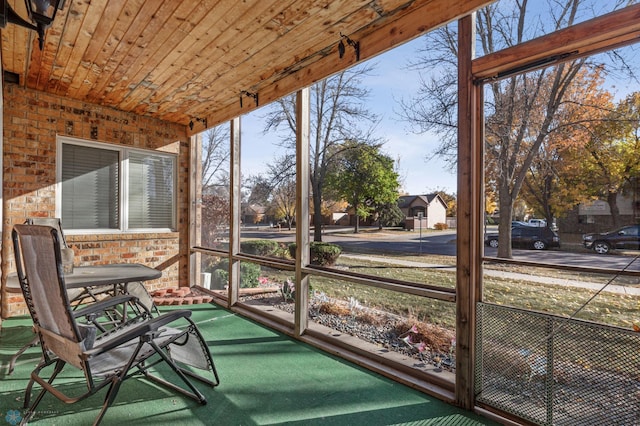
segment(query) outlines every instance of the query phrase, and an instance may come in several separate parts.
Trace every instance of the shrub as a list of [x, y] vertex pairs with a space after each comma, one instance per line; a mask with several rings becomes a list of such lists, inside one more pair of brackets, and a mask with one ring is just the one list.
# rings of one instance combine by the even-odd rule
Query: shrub
[[244, 241], [240, 243], [241, 252], [262, 256], [270, 256], [275, 255], [279, 247], [277, 242], [272, 240], [252, 240], [248, 241]]
[[[259, 285], [258, 279], [260, 275], [261, 269], [259, 265], [246, 262], [240, 262], [240, 288], [253, 288]], [[223, 259], [213, 268], [212, 275], [215, 283], [221, 282], [224, 286], [228, 284], [228, 266], [229, 264], [228, 259]]]
[[278, 248], [275, 254], [277, 257], [285, 259], [291, 259], [291, 258], [288, 247], [289, 243], [287, 242], [279, 242], [278, 244]]
[[[342, 251], [340, 246], [334, 244], [321, 242], [310, 242], [310, 263], [314, 265], [329, 266], [334, 265]], [[289, 252], [292, 258], [295, 259], [297, 245], [293, 243], [289, 245]]]
[[319, 305], [318, 311], [324, 314], [340, 316], [346, 316], [350, 314], [350, 310], [345, 306], [338, 304], [334, 302], [324, 302]]
[[437, 223], [434, 225], [434, 229], [439, 230], [444, 230], [448, 229], [448, 225], [445, 223]]
[[290, 257], [293, 259], [297, 258], [296, 257], [297, 244], [296, 243], [292, 243], [288, 245], [288, 249]]

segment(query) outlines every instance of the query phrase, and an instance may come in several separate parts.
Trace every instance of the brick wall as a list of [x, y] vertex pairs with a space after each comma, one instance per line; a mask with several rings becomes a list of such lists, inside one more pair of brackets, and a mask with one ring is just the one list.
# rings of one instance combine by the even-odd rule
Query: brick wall
[[146, 284], [150, 290], [167, 287], [188, 286], [188, 207], [189, 159], [188, 139], [183, 126], [55, 96], [9, 84], [3, 84], [3, 103], [4, 107], [3, 126], [4, 195], [3, 204], [4, 221], [2, 225], [3, 242], [1, 259], [2, 263], [2, 318], [27, 313], [21, 296], [4, 292], [7, 274], [15, 271], [11, 237], [12, 226], [30, 217], [55, 217], [56, 165], [56, 135], [66, 136], [177, 154], [179, 159], [177, 196], [178, 200], [177, 220], [178, 230], [170, 233], [157, 233], [81, 235], [67, 235], [68, 242], [75, 251], [75, 266], [120, 262], [144, 264], [164, 271], [162, 278]]

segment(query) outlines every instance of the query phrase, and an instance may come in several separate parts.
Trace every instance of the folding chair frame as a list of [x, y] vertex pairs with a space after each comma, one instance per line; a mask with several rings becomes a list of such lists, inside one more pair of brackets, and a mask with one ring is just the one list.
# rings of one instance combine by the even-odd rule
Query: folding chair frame
[[[47, 391], [63, 402], [71, 404], [83, 400], [108, 386], [108, 391], [101, 409], [94, 424], [98, 424], [114, 401], [122, 382], [131, 377], [139, 375], [206, 405], [206, 398], [188, 378], [194, 378], [212, 387], [219, 385], [219, 377], [209, 350], [195, 323], [190, 319], [191, 311], [185, 310], [172, 311], [153, 318], [149, 315], [141, 315], [104, 330], [98, 335], [99, 328], [94, 322], [103, 312], [123, 303], [137, 303], [137, 297], [126, 295], [113, 297], [88, 306], [80, 311], [72, 311], [65, 289], [57, 230], [50, 227], [31, 225], [15, 225], [12, 235], [16, 259], [16, 266], [21, 287], [42, 346], [43, 359], [33, 371], [25, 392], [24, 408], [28, 408], [23, 419], [23, 425], [30, 420]], [[68, 396], [54, 386], [54, 382], [67, 363], [82, 370], [86, 379], [87, 391], [78, 396]], [[182, 387], [153, 375], [149, 369], [164, 361], [187, 387]], [[213, 381], [186, 368], [181, 364], [190, 365], [212, 373]], [[35, 383], [43, 387], [31, 404], [31, 391]], [[179, 320], [186, 321], [186, 328], [179, 329], [168, 326]], [[53, 365], [53, 373], [47, 378], [40, 375], [43, 370]], [[87, 325], [76, 322], [80, 315], [88, 319]]]

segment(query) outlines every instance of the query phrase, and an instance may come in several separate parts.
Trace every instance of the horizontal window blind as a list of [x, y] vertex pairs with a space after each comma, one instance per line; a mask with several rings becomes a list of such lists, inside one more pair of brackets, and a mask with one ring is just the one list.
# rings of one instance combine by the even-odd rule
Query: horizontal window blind
[[173, 224], [174, 200], [174, 158], [137, 152], [130, 152], [128, 166], [129, 172], [128, 197], [128, 228], [172, 228]]
[[120, 225], [119, 210], [119, 152], [78, 145], [62, 144], [62, 167], [61, 172], [62, 184], [61, 207], [64, 229], [118, 229]]

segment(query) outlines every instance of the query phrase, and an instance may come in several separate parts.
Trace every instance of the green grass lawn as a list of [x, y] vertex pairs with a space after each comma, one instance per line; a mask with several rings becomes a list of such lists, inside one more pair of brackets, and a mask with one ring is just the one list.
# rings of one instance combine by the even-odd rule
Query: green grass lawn
[[[569, 271], [559, 271], [546, 268], [534, 268], [503, 264], [496, 267], [501, 270], [520, 273], [523, 277], [515, 279], [485, 276], [483, 298], [485, 302], [521, 308], [628, 328], [640, 323], [640, 296], [603, 292], [590, 300], [597, 290], [540, 283], [527, 279], [527, 273], [539, 277], [549, 277], [605, 284], [611, 278]], [[312, 289], [317, 292], [322, 292], [330, 297], [346, 300], [352, 298], [365, 306], [382, 310], [409, 318], [441, 325], [453, 329], [455, 325], [455, 304], [333, 279], [314, 276], [311, 281]], [[445, 268], [422, 268], [397, 265], [397, 259], [430, 264], [454, 266], [455, 258], [444, 256], [398, 256], [384, 255], [384, 262], [368, 259], [355, 259], [344, 256], [338, 260], [337, 268], [378, 277], [398, 279], [447, 288], [455, 288], [455, 271]], [[275, 281], [280, 282], [293, 274], [271, 270], [265, 274]], [[620, 285], [638, 283], [638, 279], [633, 276], [612, 283]], [[487, 267], [494, 269], [497, 265], [491, 265]]]

